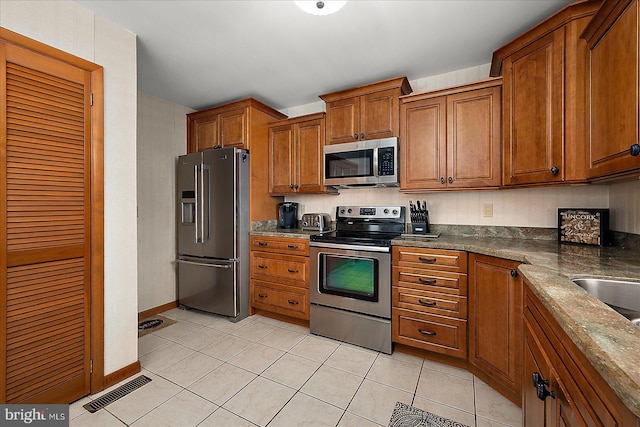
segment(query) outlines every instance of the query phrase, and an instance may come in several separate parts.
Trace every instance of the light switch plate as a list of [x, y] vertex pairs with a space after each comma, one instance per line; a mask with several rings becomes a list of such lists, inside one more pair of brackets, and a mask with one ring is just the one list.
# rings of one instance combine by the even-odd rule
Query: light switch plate
[[484, 204], [483, 207], [483, 217], [493, 217], [493, 204]]

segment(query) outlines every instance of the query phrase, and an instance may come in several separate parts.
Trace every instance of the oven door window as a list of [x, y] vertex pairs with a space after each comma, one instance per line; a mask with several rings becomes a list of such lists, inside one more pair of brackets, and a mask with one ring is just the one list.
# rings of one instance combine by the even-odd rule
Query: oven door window
[[361, 150], [325, 154], [325, 178], [330, 179], [334, 178], [357, 177], [367, 177], [374, 176], [374, 149], [363, 149]]
[[349, 297], [362, 300], [376, 302], [378, 301], [378, 260], [373, 258], [363, 258], [331, 254], [321, 252], [319, 262], [319, 289], [320, 293]]

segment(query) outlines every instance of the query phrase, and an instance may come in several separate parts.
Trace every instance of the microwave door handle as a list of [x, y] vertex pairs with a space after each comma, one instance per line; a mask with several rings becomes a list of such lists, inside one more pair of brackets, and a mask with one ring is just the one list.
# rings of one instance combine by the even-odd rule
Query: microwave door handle
[[200, 215], [199, 213], [201, 201], [199, 195], [199, 165], [194, 165], [194, 180], [195, 192], [194, 190], [195, 196], [195, 243], [201, 243], [199, 232], [199, 227]]
[[378, 155], [378, 148], [374, 148], [373, 151], [373, 175], [374, 177], [378, 177], [379, 176], [378, 165], [378, 160], [379, 162]]

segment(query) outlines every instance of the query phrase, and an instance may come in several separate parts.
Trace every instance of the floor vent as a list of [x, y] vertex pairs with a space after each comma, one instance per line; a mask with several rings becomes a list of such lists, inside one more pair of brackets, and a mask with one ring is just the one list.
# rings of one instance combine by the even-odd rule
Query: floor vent
[[140, 376], [113, 390], [87, 404], [83, 405], [84, 408], [93, 413], [101, 409], [123, 397], [153, 380], [143, 375]]

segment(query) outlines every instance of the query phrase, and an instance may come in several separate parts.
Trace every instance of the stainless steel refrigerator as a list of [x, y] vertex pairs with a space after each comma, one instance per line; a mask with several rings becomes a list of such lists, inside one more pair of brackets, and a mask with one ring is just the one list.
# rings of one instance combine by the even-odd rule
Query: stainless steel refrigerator
[[249, 175], [249, 152], [235, 148], [204, 151], [180, 156], [177, 163], [178, 231], [178, 297], [180, 305], [229, 317], [233, 322], [249, 316]]

